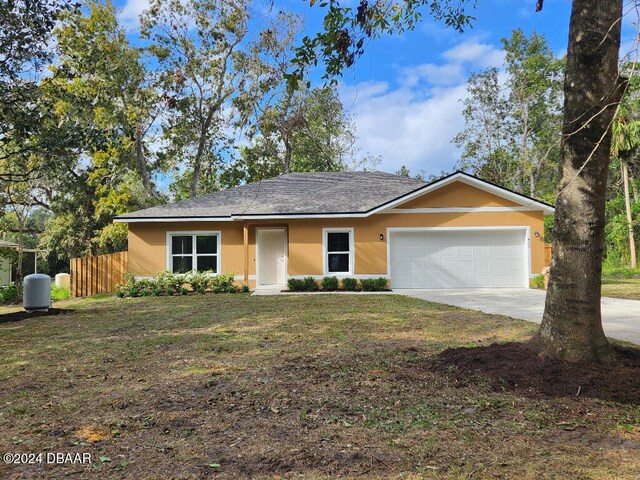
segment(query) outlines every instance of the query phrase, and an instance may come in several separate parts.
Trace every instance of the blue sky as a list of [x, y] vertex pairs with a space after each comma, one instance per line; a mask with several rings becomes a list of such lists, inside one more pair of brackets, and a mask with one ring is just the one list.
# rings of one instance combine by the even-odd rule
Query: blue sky
[[[404, 164], [413, 172], [435, 174], [453, 169], [459, 153], [451, 143], [452, 137], [464, 128], [461, 112], [467, 78], [471, 72], [501, 65], [503, 56], [500, 47], [500, 39], [509, 36], [512, 29], [521, 28], [527, 33], [534, 30], [546, 36], [553, 51], [560, 57], [566, 49], [571, 2], [567, 0], [546, 0], [542, 12], [534, 13], [535, 0], [479, 0], [474, 27], [463, 34], [452, 31], [426, 17], [416, 30], [399, 36], [381, 38], [370, 43], [366, 53], [340, 80], [340, 90], [343, 103], [353, 116], [357, 129], [359, 147], [362, 153], [381, 157], [380, 170], [394, 172]], [[322, 10], [301, 0], [275, 0], [274, 10], [281, 8], [299, 13], [306, 18], [306, 34], [312, 35], [318, 29], [322, 19]], [[148, 6], [149, 0], [116, 0], [115, 5], [120, 8], [120, 19], [133, 33], [137, 27], [137, 14]], [[627, 53], [633, 49], [634, 25], [637, 16], [635, 11], [628, 11], [625, 19], [622, 52]], [[345, 0], [345, 4], [357, 4], [356, 0]]]

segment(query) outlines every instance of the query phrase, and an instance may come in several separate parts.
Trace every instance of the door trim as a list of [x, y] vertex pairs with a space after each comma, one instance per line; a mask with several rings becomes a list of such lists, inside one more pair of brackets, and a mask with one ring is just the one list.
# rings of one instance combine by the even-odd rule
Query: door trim
[[[256, 227], [255, 232], [256, 256], [255, 260], [256, 274], [256, 288], [272, 288], [276, 286], [285, 286], [288, 276], [288, 229], [284, 227]], [[283, 232], [284, 252], [284, 280], [282, 284], [268, 284], [264, 285], [260, 283], [259, 261], [260, 241], [260, 231], [279, 230]]]
[[529, 283], [531, 268], [531, 249], [530, 226], [463, 226], [461, 227], [387, 227], [386, 231], [387, 239], [387, 274], [391, 283], [391, 247], [392, 237], [390, 234], [394, 232], [401, 232], [440, 231], [449, 231], [453, 232], [466, 231], [520, 231], [524, 231], [525, 235], [524, 245], [523, 243], [524, 269], [523, 288], [529, 288]]

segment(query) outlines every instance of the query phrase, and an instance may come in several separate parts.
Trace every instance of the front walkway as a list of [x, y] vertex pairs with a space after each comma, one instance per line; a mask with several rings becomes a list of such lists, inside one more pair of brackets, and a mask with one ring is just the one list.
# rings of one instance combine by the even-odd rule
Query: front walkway
[[[543, 315], [546, 291], [530, 289], [397, 289], [393, 292], [432, 302], [446, 304], [469, 309], [478, 310], [486, 313], [503, 315], [524, 320], [540, 323]], [[640, 344], [640, 301], [603, 297], [602, 302], [602, 314], [604, 330], [607, 336]]]

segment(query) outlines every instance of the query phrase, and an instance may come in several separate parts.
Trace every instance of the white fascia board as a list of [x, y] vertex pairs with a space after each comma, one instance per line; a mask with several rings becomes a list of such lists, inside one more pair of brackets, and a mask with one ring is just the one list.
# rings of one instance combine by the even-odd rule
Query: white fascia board
[[115, 223], [159, 223], [198, 222], [224, 222], [233, 221], [232, 217], [173, 217], [169, 218], [155, 217], [144, 218], [140, 217], [141, 218], [116, 218], [112, 221]]
[[226, 222], [248, 220], [276, 220], [299, 219], [330, 218], [363, 218], [370, 215], [366, 213], [338, 213], [334, 214], [306, 214], [284, 215], [234, 215], [230, 217], [198, 217], [166, 218], [159, 217], [141, 218], [117, 218], [112, 221], [115, 223], [140, 223], [180, 222]]
[[248, 215], [236, 215], [232, 216], [232, 220], [269, 220], [304, 219], [327, 218], [363, 218], [369, 216], [369, 213], [336, 213], [332, 214], [308, 214], [262, 215], [257, 214], [255, 215], [250, 214]]
[[501, 212], [524, 211], [533, 211], [533, 207], [523, 206], [512, 206], [510, 207], [445, 207], [423, 208], [407, 209], [397, 208], [386, 210], [379, 213], [388, 214], [393, 214], [406, 213], [410, 214], [429, 213], [463, 213], [486, 212]]

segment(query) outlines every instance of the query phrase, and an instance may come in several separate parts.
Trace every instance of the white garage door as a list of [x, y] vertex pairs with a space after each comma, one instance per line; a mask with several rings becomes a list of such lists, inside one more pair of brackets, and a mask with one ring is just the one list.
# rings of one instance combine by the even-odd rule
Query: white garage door
[[430, 230], [392, 231], [389, 236], [390, 246], [390, 275], [392, 288], [471, 288], [524, 287], [528, 286], [528, 251], [524, 229], [510, 230]]

